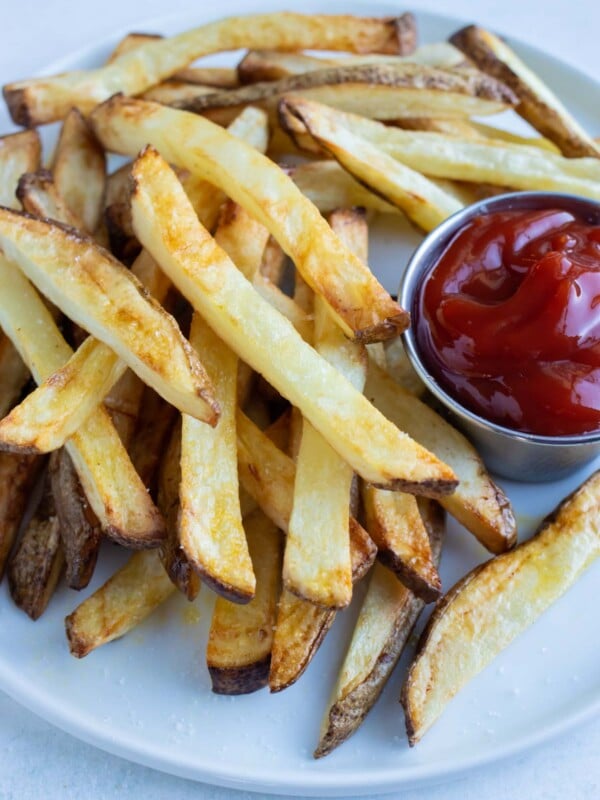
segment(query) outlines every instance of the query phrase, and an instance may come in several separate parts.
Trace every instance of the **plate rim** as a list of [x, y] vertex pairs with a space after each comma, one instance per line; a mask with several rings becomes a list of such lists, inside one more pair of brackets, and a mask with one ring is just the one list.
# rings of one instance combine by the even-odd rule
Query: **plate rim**
[[[65, 707], [47, 692], [10, 667], [0, 653], [0, 687], [7, 695], [32, 712], [70, 735], [117, 757], [175, 776], [227, 788], [272, 794], [283, 793], [293, 796], [317, 796], [325, 793], [329, 796], [353, 796], [366, 793], [383, 794], [397, 790], [437, 784], [526, 752], [600, 715], [600, 684], [597, 696], [590, 702], [580, 705], [570, 714], [563, 714], [534, 733], [523, 733], [507, 744], [487, 748], [483, 753], [460, 759], [453, 764], [443, 761], [433, 768], [426, 762], [416, 765], [377, 768], [375, 779], [365, 770], [346, 772], [341, 780], [339, 773], [299, 773], [274, 777], [267, 772], [242, 775], [219, 764], [209, 769], [179, 758], [172, 748], [166, 753], [158, 747], [120, 731], [106, 730], [72, 706]], [[563, 73], [600, 91], [600, 81], [563, 59], [508, 34], [502, 34], [517, 51], [551, 63]], [[47, 75], [64, 70], [66, 65], [85, 59], [102, 48], [108, 47], [133, 26], [122, 26], [88, 44], [64, 55], [38, 70], [36, 74]], [[428, 19], [448, 27], [456, 27], [468, 24], [463, 18], [424, 9], [414, 10], [417, 20]], [[183, 11], [142, 20], [142, 25], [160, 26], [189, 16], [191, 12]], [[350, 13], [366, 13], [371, 4], [360, 0], [348, 0]], [[225, 0], [218, 16], [225, 16], [230, 5], [240, 9], [240, 0]], [[397, 10], [390, 0], [376, 0], [375, 7], [389, 7], [390, 14]], [[261, 0], [261, 6], [281, 7], [286, 4], [273, 0]]]

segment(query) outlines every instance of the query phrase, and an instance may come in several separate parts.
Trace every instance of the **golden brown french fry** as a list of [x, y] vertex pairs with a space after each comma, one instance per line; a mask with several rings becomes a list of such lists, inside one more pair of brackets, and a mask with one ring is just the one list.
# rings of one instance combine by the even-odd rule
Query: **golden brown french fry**
[[338, 208], [362, 207], [384, 213], [398, 213], [398, 209], [362, 185], [335, 161], [317, 161], [300, 164], [292, 168], [289, 173], [294, 182], [303, 194], [323, 213], [328, 213]]
[[181, 424], [177, 423], [174, 428], [167, 448], [161, 463], [158, 479], [158, 505], [165, 519], [167, 528], [167, 536], [160, 549], [161, 560], [166, 572], [173, 583], [190, 601], [195, 599], [200, 589], [200, 578], [182, 546], [181, 541], [179, 520], [181, 507], [179, 493], [181, 481]]
[[[84, 423], [90, 415], [104, 399], [122, 439], [127, 447], [132, 431], [133, 423], [139, 408], [143, 385], [133, 373], [125, 373], [126, 366], [107, 345], [89, 336], [61, 368], [51, 374], [6, 417], [0, 423], [0, 445], [26, 452], [49, 452], [62, 446]], [[164, 302], [171, 284], [147, 252], [143, 251], [133, 265], [131, 271], [157, 301]]]
[[15, 194], [18, 182], [22, 174], [36, 171], [40, 168], [41, 144], [37, 130], [28, 130], [0, 137], [0, 205], [15, 209], [20, 208]]
[[[212, 231], [217, 222], [221, 206], [228, 196], [213, 184], [197, 174], [191, 173], [183, 181], [184, 189], [200, 221], [208, 230]], [[267, 116], [259, 109], [249, 107], [233, 120], [227, 129], [232, 136], [236, 137], [262, 153], [266, 152], [269, 136], [269, 129]]]
[[467, 439], [434, 411], [393, 381], [386, 373], [370, 360], [365, 393], [384, 415], [448, 461], [456, 472], [460, 482], [454, 495], [439, 500], [446, 510], [460, 521], [490, 552], [499, 553], [513, 547], [516, 541], [516, 523], [510, 503], [500, 488], [492, 481], [479, 456]]
[[[134, 469], [106, 411], [99, 407], [66, 444], [89, 502], [107, 534], [131, 546], [155, 546], [164, 535], [163, 522]], [[0, 324], [16, 346], [38, 384], [65, 363], [73, 352], [63, 339], [47, 307], [18, 268], [0, 256], [0, 282], [3, 300], [0, 310]]]
[[545, 610], [573, 585], [582, 572], [600, 555], [600, 473], [595, 473], [548, 517], [535, 536], [512, 551], [477, 567], [454, 586], [436, 608], [421, 639], [418, 652], [406, 679], [402, 693], [409, 743], [415, 745], [435, 721], [455, 694], [478, 673], [516, 637], [534, 623]]
[[362, 494], [366, 528], [378, 549], [378, 559], [386, 567], [416, 596], [427, 602], [433, 602], [438, 599], [441, 593], [441, 582], [433, 560], [428, 534], [419, 512], [416, 497], [399, 492], [387, 492], [362, 484]]
[[[319, 605], [336, 608], [341, 608], [349, 604], [352, 596], [352, 582], [349, 537], [349, 515], [350, 491], [354, 473], [351, 467], [345, 463], [308, 421], [304, 420], [297, 457], [293, 507], [286, 540], [283, 570], [283, 582], [287, 590]], [[364, 346], [347, 340], [330, 317], [321, 298], [314, 297], [314, 345], [317, 351], [347, 378], [358, 391], [362, 391], [366, 375], [366, 354]], [[347, 247], [362, 260], [366, 262], [368, 255], [368, 230], [365, 215], [357, 211], [343, 210], [332, 213], [329, 224]]]
[[184, 414], [182, 423], [181, 472], [182, 477], [179, 491], [181, 503], [179, 525], [181, 546], [194, 569], [214, 591], [231, 601], [245, 603], [253, 598], [256, 584], [243, 526], [239, 501], [236, 441], [236, 384], [238, 359], [196, 313], [193, 318], [190, 339], [192, 345], [203, 357], [209, 375], [220, 399], [221, 415], [219, 425], [213, 429]]
[[5, 567], [28, 504], [31, 493], [40, 470], [45, 462], [44, 457], [7, 453], [0, 453], [0, 580], [4, 573]]
[[585, 156], [600, 157], [600, 148], [571, 115], [556, 96], [516, 54], [506, 43], [490, 32], [475, 25], [471, 25], [459, 30], [450, 37], [450, 42], [463, 52], [483, 71], [502, 81], [514, 91], [520, 101], [516, 111], [544, 136], [557, 144], [563, 154], [568, 157], [580, 157]]
[[373, 18], [345, 16], [310, 15], [287, 12], [280, 12], [222, 19], [165, 39], [151, 41], [121, 56], [113, 63], [96, 70], [85, 72], [80, 71], [47, 78], [37, 78], [15, 82], [4, 86], [3, 93], [13, 120], [18, 124], [28, 127], [63, 118], [74, 105], [86, 115], [97, 104], [119, 91], [131, 95], [136, 95], [174, 74], [202, 56], [245, 47], [290, 50], [315, 49], [338, 50], [363, 53], [367, 52], [396, 53], [414, 49], [415, 23], [411, 15], [395, 18]]
[[75, 232], [47, 221], [33, 219], [13, 211], [0, 208], [0, 242], [6, 256], [17, 264], [34, 283], [68, 316], [109, 346], [147, 383], [152, 385], [178, 408], [214, 425], [218, 417], [218, 405], [214, 399], [210, 384], [198, 358], [182, 335], [174, 319], [155, 301], [145, 293], [140, 282], [114, 258], [96, 245], [94, 241]]
[[281, 535], [274, 524], [259, 509], [243, 520], [256, 579], [256, 589], [254, 597], [246, 604], [233, 603], [222, 597], [218, 597], [214, 608], [209, 635], [206, 657], [214, 692], [222, 694], [243, 694], [253, 692], [267, 685], [271, 649], [280, 585], [281, 563]]
[[281, 100], [281, 109], [283, 114], [289, 113], [297, 117], [319, 144], [327, 149], [343, 167], [361, 182], [402, 210], [413, 221], [426, 231], [430, 231], [446, 218], [460, 209], [462, 204], [419, 173], [400, 163], [368, 141], [358, 136], [349, 128], [344, 125], [343, 120], [336, 112], [320, 104], [296, 97]]
[[66, 633], [71, 654], [78, 658], [82, 658], [98, 647], [123, 635], [140, 623], [174, 592], [175, 588], [164, 570], [158, 552], [154, 550], [134, 553], [126, 564], [121, 568], [104, 584], [74, 610], [65, 620]]
[[[395, 119], [402, 116], [443, 116], [467, 118], [498, 113], [515, 105], [517, 101], [515, 94], [503, 84], [491, 77], [480, 72], [451, 70], [405, 62], [395, 64], [389, 63], [329, 67], [272, 81], [257, 83], [232, 90], [217, 92], [199, 92], [197, 97], [187, 95], [175, 102], [176, 107], [208, 115], [212, 118], [214, 112], [226, 111], [230, 113], [251, 104], [272, 112], [283, 95], [293, 94], [344, 111], [382, 120]], [[158, 99], [145, 94], [146, 99]]]
[[[336, 116], [356, 135], [368, 140], [377, 147], [412, 169], [429, 176], [480, 183], [486, 183], [526, 190], [552, 190], [574, 193], [600, 200], [600, 161], [595, 158], [568, 158], [533, 147], [513, 144], [505, 141], [472, 141], [434, 132], [409, 131], [384, 125], [375, 121], [337, 111]], [[306, 146], [306, 130], [300, 121], [295, 119], [296, 128], [286, 125], [286, 129], [293, 135], [299, 146]]]
[[64, 562], [60, 536], [59, 521], [56, 511], [48, 477], [46, 475], [44, 492], [10, 559], [7, 570], [7, 577], [11, 596], [16, 605], [24, 611], [31, 619], [36, 620], [43, 614], [53, 594], [60, 577]]
[[[237, 70], [233, 68], [215, 67], [187, 67], [177, 72], [172, 76], [174, 80], [179, 80], [219, 88], [235, 88], [238, 84]], [[117, 45], [107, 60], [106, 64], [111, 64], [119, 58], [146, 43], [163, 39], [162, 35], [138, 33], [129, 33]]]
[[255, 83], [261, 81], [274, 81], [286, 77], [322, 69], [328, 67], [364, 64], [394, 64], [407, 62], [429, 66], [446, 68], [463, 66], [466, 62], [462, 53], [449, 43], [440, 42], [420, 46], [407, 56], [371, 55], [340, 56], [328, 58], [310, 56], [303, 53], [286, 52], [267, 50], [250, 50], [238, 65], [237, 70], [241, 84]]
[[50, 458], [49, 474], [55, 512], [58, 519], [60, 536], [66, 569], [66, 582], [69, 587], [78, 590], [85, 588], [91, 579], [96, 565], [102, 534], [101, 526], [86, 498], [71, 459], [64, 447]]
[[85, 229], [91, 233], [95, 231], [100, 221], [105, 188], [106, 168], [104, 151], [78, 108], [72, 108], [64, 120], [51, 168], [58, 193], [63, 198], [70, 209], [83, 223]]
[[[107, 347], [98, 348], [96, 340], [89, 336], [62, 368], [54, 373], [0, 421], [0, 444], [22, 452], [43, 453], [58, 449], [77, 431], [98, 405], [97, 396], [104, 397], [115, 383], [121, 370], [121, 363]], [[81, 389], [86, 389], [91, 381], [98, 382], [97, 394], [82, 393]]]
[[[92, 118], [96, 133], [107, 148], [121, 152], [135, 153], [150, 140], [164, 158], [217, 185], [267, 227], [294, 261], [311, 287], [325, 298], [346, 334], [366, 341], [391, 338], [407, 326], [408, 316], [379, 284], [367, 267], [344, 248], [313, 205], [307, 200], [278, 166], [251, 147], [202, 117], [144, 101], [116, 97], [95, 109]], [[294, 215], [287, 213], [294, 206]], [[184, 137], [188, 143], [182, 147]]]
[[[323, 641], [335, 618], [337, 611], [334, 609], [319, 607], [289, 592], [284, 590], [279, 601], [276, 627], [272, 650], [269, 678], [269, 687], [272, 692], [277, 692], [289, 687], [302, 675]], [[350, 523], [350, 537], [352, 564], [352, 579], [355, 584], [370, 570], [376, 555], [376, 548], [369, 536], [352, 517]]]
[[[318, 758], [327, 755], [355, 732], [377, 700], [400, 657], [425, 603], [413, 594], [380, 565], [376, 565], [372, 572], [367, 593], [363, 602], [360, 613], [322, 724], [319, 742], [314, 755]], [[435, 563], [439, 563], [444, 529], [444, 514], [434, 501], [419, 500], [424, 522], [427, 528]]]
[[261, 274], [273, 284], [279, 286], [283, 277], [286, 263], [286, 256], [281, 247], [272, 236], [270, 236], [264, 251], [260, 268]]
[[[135, 186], [132, 202], [134, 223], [140, 239], [181, 291], [215, 331], [241, 358], [262, 374], [287, 399], [302, 410], [303, 414], [337, 451], [364, 478], [378, 484], [436, 495], [453, 490], [454, 475], [447, 468], [385, 421], [352, 385], [303, 341], [286, 319], [264, 302], [198, 222], [174, 174], [156, 151], [148, 148], [134, 166]], [[272, 341], [278, 342], [278, 358], [272, 359]]]

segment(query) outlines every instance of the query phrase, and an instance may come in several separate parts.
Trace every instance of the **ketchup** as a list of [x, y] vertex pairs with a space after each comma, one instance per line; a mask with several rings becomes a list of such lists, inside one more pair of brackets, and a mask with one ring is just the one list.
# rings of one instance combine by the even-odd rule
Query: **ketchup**
[[478, 217], [459, 231], [421, 284], [413, 311], [417, 338], [424, 361], [441, 386], [466, 407], [489, 420], [512, 429], [546, 435], [580, 434], [600, 428], [600, 224], [559, 209], [499, 212]]

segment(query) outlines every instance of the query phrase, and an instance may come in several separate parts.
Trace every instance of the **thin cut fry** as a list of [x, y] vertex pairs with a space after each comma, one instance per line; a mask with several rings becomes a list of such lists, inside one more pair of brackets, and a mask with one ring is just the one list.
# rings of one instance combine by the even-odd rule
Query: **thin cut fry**
[[140, 623], [174, 592], [175, 588], [164, 570], [157, 551], [143, 551], [133, 554], [127, 563], [120, 569], [101, 587], [75, 609], [65, 620], [66, 633], [71, 654], [78, 658], [82, 658], [98, 647], [123, 635]]
[[343, 247], [316, 209], [301, 193], [277, 165], [227, 132], [202, 117], [140, 100], [116, 97], [96, 109], [91, 117], [97, 134], [105, 146], [118, 152], [134, 154], [150, 140], [166, 160], [180, 165], [218, 186], [268, 228], [291, 258], [312, 288], [326, 299], [335, 317], [346, 334], [366, 341], [391, 338], [407, 326], [408, 316], [379, 284], [367, 267]]
[[[260, 297], [198, 222], [174, 174], [155, 150], [147, 149], [134, 166], [135, 187], [132, 199], [134, 223], [140, 239], [177, 286], [220, 337], [245, 361], [264, 376], [287, 399], [302, 410], [303, 414], [337, 451], [365, 479], [381, 485], [436, 495], [453, 490], [454, 475], [447, 468], [384, 420], [352, 385], [303, 341], [290, 324]], [[272, 345], [277, 341], [277, 358], [272, 358]]]
[[127, 53], [105, 67], [87, 72], [73, 72], [49, 78], [35, 78], [6, 85], [3, 91], [11, 116], [16, 123], [27, 127], [64, 118], [72, 106], [76, 106], [86, 115], [96, 105], [118, 91], [131, 95], [136, 95], [176, 73], [200, 57], [213, 53], [241, 48], [266, 48], [286, 50], [319, 49], [362, 53], [375, 52], [396, 54], [413, 50], [415, 42], [415, 23], [412, 15], [406, 14], [398, 18], [372, 18], [345, 16], [307, 15], [285, 12], [222, 19], [172, 37], [149, 42]]
[[384, 213], [398, 213], [398, 209], [362, 185], [335, 161], [316, 161], [301, 164], [292, 168], [289, 173], [294, 182], [303, 194], [318, 208], [321, 213], [328, 213], [338, 208], [362, 207]]

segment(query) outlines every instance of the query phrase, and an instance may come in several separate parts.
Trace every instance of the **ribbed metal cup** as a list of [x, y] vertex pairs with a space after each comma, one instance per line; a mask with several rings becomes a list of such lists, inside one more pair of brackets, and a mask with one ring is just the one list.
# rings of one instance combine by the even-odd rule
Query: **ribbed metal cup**
[[[516, 431], [493, 423], [465, 408], [439, 385], [421, 359], [414, 331], [410, 327], [403, 335], [404, 344], [411, 363], [428, 390], [442, 403], [456, 423], [473, 442], [489, 469], [502, 476], [516, 480], [530, 482], [550, 481], [563, 477], [600, 454], [600, 430], [579, 435], [545, 436]], [[596, 224], [600, 224], [600, 203], [570, 194], [546, 192], [517, 192], [486, 199], [465, 208], [450, 217], [429, 234], [416, 250], [408, 263], [399, 291], [400, 304], [409, 311], [413, 308], [414, 298], [425, 276], [437, 261], [456, 232], [476, 216], [510, 210], [532, 210], [550, 208], [560, 208], [584, 217]]]

